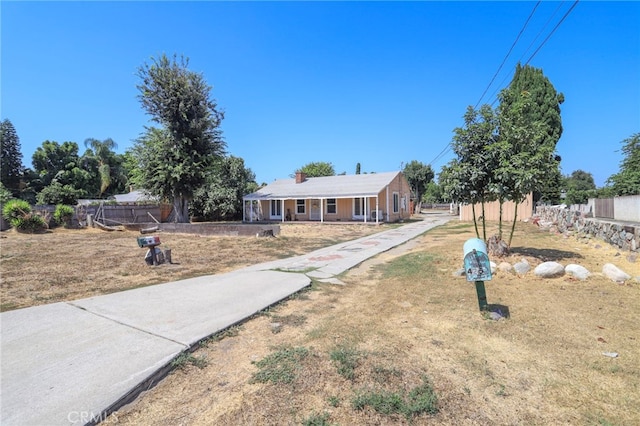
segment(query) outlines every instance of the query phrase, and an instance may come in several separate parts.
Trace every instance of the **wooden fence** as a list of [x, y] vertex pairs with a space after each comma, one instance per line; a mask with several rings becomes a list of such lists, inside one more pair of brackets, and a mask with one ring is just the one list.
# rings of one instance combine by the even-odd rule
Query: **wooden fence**
[[601, 199], [594, 199], [594, 216], [600, 218], [604, 218], [615, 219], [614, 198], [603, 198]]
[[[517, 214], [518, 212], [517, 220], [521, 221], [530, 218], [533, 213], [533, 195], [529, 194], [525, 200], [518, 205]], [[485, 219], [488, 221], [498, 221], [500, 216], [500, 205], [498, 201], [485, 203]], [[502, 220], [505, 222], [509, 222], [513, 221], [514, 216], [515, 202], [508, 201], [503, 203]], [[473, 212], [472, 205], [469, 204], [460, 206], [460, 221], [473, 221]], [[480, 218], [482, 215], [482, 204], [475, 204], [475, 209], [476, 219]]]
[[[87, 215], [92, 215], [94, 219], [105, 225], [111, 226], [124, 224], [149, 223], [162, 222], [166, 220], [171, 210], [171, 206], [163, 205], [111, 205], [97, 204], [99, 205], [77, 206], [72, 221], [72, 226], [86, 226], [87, 222]], [[41, 213], [52, 220], [56, 206], [51, 205], [39, 206], [33, 206], [33, 210]]]

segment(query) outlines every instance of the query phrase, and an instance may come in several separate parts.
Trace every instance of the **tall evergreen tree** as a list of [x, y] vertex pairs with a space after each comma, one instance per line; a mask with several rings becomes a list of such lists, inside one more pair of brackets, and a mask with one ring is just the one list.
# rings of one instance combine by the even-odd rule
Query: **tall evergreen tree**
[[0, 142], [1, 148], [0, 169], [1, 183], [11, 192], [14, 197], [18, 197], [20, 193], [20, 184], [23, 173], [22, 156], [19, 138], [13, 125], [10, 120], [6, 119], [0, 122]]
[[529, 193], [534, 192], [534, 201], [539, 200], [541, 191], [545, 188], [545, 182], [558, 171], [560, 157], [555, 154], [556, 145], [562, 133], [562, 125], [559, 106], [564, 102], [564, 95], [557, 92], [542, 70], [527, 65], [523, 67], [518, 63], [513, 79], [508, 87], [500, 93], [500, 104], [498, 108], [500, 154], [498, 180], [505, 189], [508, 200], [515, 202], [514, 216], [508, 243], [510, 247], [513, 236], [518, 212], [517, 207]]
[[[536, 126], [536, 145], [524, 146], [532, 152], [539, 149], [547, 152], [548, 157], [544, 163], [545, 167], [541, 174], [537, 176], [535, 184], [530, 188], [534, 193], [534, 202], [540, 200], [542, 191], [548, 191], [549, 180], [558, 174], [560, 157], [555, 154], [555, 149], [563, 131], [560, 106], [564, 101], [564, 95], [556, 91], [549, 79], [544, 75], [542, 70], [528, 65], [524, 66], [517, 64], [514, 76], [507, 89], [503, 90], [500, 95], [500, 103], [498, 110], [501, 122], [512, 123], [516, 120], [523, 126]], [[501, 137], [508, 129], [505, 124], [501, 124]], [[513, 117], [514, 113], [521, 114], [518, 118]]]
[[158, 59], [152, 59], [151, 64], [145, 64], [138, 69], [138, 76], [142, 82], [136, 87], [140, 90], [139, 98], [143, 108], [161, 128], [151, 128], [138, 140], [136, 152], [140, 155], [140, 163], [145, 165], [140, 169], [139, 183], [154, 195], [173, 201], [173, 221], [178, 222], [189, 222], [188, 204], [197, 189], [205, 183], [207, 171], [215, 159], [224, 154], [225, 144], [219, 127], [224, 117], [223, 112], [218, 110], [217, 104], [210, 94], [211, 88], [205, 81], [202, 75], [188, 70], [188, 59], [183, 57], [170, 59], [163, 55]]

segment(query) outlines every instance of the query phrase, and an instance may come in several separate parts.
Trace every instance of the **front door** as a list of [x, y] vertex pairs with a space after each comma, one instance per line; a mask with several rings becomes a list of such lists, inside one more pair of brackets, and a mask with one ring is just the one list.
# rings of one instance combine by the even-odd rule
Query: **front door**
[[318, 199], [311, 199], [310, 202], [310, 206], [309, 219], [312, 220], [317, 220], [317, 221], [321, 220], [321, 201]]

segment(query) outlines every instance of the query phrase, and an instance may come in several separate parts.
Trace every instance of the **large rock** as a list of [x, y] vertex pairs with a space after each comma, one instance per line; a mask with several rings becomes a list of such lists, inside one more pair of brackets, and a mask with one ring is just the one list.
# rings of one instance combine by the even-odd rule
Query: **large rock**
[[506, 262], [502, 262], [498, 265], [497, 269], [502, 272], [510, 273], [511, 274], [515, 273], [514, 268], [510, 263]]
[[570, 275], [578, 279], [583, 281], [585, 280], [591, 275], [589, 271], [584, 267], [580, 265], [574, 264], [570, 264], [565, 267], [565, 272]]
[[560, 264], [556, 262], [544, 262], [536, 267], [534, 270], [534, 275], [544, 278], [551, 278], [563, 276], [565, 273], [565, 268]]
[[613, 281], [618, 282], [623, 282], [628, 280], [632, 277], [623, 271], [613, 264], [608, 263], [604, 265], [602, 270], [603, 274]]
[[513, 267], [515, 271], [518, 275], [525, 275], [527, 272], [531, 270], [531, 266], [525, 258], [513, 265]]

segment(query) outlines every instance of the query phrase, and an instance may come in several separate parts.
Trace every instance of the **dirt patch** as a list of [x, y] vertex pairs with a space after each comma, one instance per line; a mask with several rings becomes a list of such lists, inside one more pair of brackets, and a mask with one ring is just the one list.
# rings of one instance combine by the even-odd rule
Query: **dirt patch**
[[[509, 320], [489, 321], [479, 312], [473, 283], [451, 276], [461, 265], [463, 241], [473, 236], [471, 225], [452, 222], [360, 265], [342, 276], [345, 285], [314, 284], [313, 288], [243, 324], [220, 340], [214, 339], [192, 354], [200, 361], [177, 370], [134, 403], [111, 416], [107, 421], [121, 424], [260, 425], [304, 424], [378, 425], [413, 424], [479, 425], [492, 424], [640, 424], [640, 383], [640, 324], [640, 284], [618, 285], [598, 273], [606, 262], [614, 263], [633, 276], [640, 276], [640, 264], [597, 241], [586, 242], [542, 232], [532, 225], [519, 224], [514, 242], [519, 248], [507, 261], [514, 263], [524, 257], [534, 266], [548, 259], [583, 265], [596, 274], [583, 282], [567, 277], [545, 280], [529, 275], [522, 277], [500, 272], [486, 286], [489, 303], [509, 308]], [[256, 381], [256, 373], [272, 361], [271, 377], [284, 377], [275, 360], [290, 362], [294, 377], [288, 382]], [[427, 410], [431, 388], [436, 395], [437, 412]], [[617, 358], [606, 357], [605, 352], [618, 352]], [[293, 352], [304, 356], [288, 357]]]
[[151, 268], [143, 261], [146, 250], [138, 248], [136, 239], [141, 234], [133, 231], [117, 231], [109, 232], [96, 229], [69, 230], [55, 229], [47, 233], [31, 235], [8, 231], [1, 233], [0, 272], [2, 278], [0, 296], [2, 311], [62, 301], [71, 300], [197, 276], [221, 273], [258, 263], [303, 254], [314, 250], [388, 229], [394, 225], [369, 225], [359, 224], [339, 225], [305, 224], [282, 224], [280, 236], [263, 238], [250, 237], [204, 236], [164, 233], [158, 233], [162, 242], [161, 248], [171, 248], [173, 264], [166, 264]]

